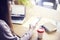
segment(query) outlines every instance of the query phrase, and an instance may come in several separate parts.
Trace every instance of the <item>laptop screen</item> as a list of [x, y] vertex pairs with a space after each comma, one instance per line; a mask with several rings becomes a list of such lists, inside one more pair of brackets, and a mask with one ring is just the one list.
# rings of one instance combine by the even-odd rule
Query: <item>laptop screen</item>
[[[12, 7], [12, 13], [11, 11], [12, 15], [11, 13], [12, 23], [18, 23], [20, 24], [21, 22], [21, 20], [22, 22], [25, 16], [25, 10], [26, 12], [25, 6], [21, 5], [11, 5]], [[17, 21], [18, 21], [19, 22], [17, 22]]]

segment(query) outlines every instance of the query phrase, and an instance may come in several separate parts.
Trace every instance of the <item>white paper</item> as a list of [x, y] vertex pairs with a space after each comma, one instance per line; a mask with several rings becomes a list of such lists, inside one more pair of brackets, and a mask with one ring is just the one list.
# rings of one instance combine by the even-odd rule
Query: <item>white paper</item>
[[34, 26], [39, 22], [40, 18], [38, 17], [32, 17], [24, 24], [23, 25], [24, 27], [29, 28], [30, 25]]

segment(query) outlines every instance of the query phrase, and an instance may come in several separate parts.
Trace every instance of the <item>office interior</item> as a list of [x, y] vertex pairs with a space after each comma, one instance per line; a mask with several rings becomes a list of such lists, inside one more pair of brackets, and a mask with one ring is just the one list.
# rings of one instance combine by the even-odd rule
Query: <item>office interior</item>
[[[9, 1], [10, 4], [11, 6], [11, 20], [12, 20], [13, 28], [15, 33], [16, 33], [17, 35], [20, 36], [20, 37], [23, 36], [24, 33], [26, 33], [29, 30], [29, 25], [31, 24], [32, 25], [35, 26], [35, 29], [34, 28], [33, 34], [30, 40], [37, 40], [38, 37], [38, 32], [37, 31], [39, 28], [41, 28], [41, 27], [45, 29], [45, 31], [44, 30], [43, 37], [42, 37], [42, 40], [60, 40], [60, 35], [59, 34], [60, 34], [60, 0], [26, 0], [24, 1], [24, 0], [21, 0], [21, 1], [20, 0], [13, 0], [13, 1]], [[46, 30], [48, 30], [47, 32]], [[44, 26], [44, 27], [41, 26]], [[49, 32], [48, 31], [49, 31]]]

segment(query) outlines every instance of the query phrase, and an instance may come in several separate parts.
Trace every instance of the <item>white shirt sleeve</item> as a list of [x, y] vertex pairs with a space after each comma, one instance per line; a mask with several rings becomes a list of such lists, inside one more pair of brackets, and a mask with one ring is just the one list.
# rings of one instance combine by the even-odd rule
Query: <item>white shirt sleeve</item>
[[23, 37], [21, 37], [21, 40], [29, 40], [31, 38], [32, 34], [32, 30], [29, 30], [28, 32], [23, 35]]
[[22, 36], [24, 37], [19, 38], [17, 35], [13, 35], [9, 27], [6, 22], [5, 22], [2, 20], [0, 20], [0, 28], [2, 29], [4, 37], [8, 39], [15, 40], [29, 40], [32, 35], [32, 30], [30, 30], [26, 33]]
[[0, 27], [2, 30], [2, 32], [5, 38], [13, 40], [17, 40], [18, 37], [13, 35], [9, 27], [5, 21], [1, 20], [0, 21]]

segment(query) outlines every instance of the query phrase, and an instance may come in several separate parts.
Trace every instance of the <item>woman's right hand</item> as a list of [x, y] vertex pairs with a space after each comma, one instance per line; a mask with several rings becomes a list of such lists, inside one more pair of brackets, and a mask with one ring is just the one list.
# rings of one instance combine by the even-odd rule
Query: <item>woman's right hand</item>
[[35, 25], [30, 24], [29, 26], [29, 30], [34, 30], [35, 29]]

